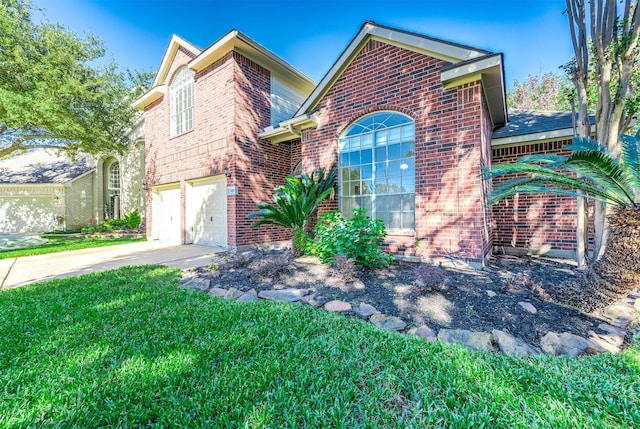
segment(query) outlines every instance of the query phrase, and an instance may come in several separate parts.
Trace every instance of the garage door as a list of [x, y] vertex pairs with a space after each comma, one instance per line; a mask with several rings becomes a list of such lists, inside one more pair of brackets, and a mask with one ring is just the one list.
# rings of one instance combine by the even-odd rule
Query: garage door
[[172, 189], [161, 189], [154, 193], [154, 204], [152, 216], [154, 216], [155, 232], [154, 237], [161, 241], [179, 244], [181, 243], [180, 216], [180, 188]]
[[222, 176], [191, 183], [187, 190], [187, 230], [189, 234], [189, 241], [195, 244], [223, 246], [227, 246], [227, 211], [226, 178]]
[[52, 195], [45, 196], [32, 196], [4, 197], [0, 198], [0, 232], [13, 233], [19, 233], [42, 232], [54, 229], [57, 225], [57, 219], [52, 206]]

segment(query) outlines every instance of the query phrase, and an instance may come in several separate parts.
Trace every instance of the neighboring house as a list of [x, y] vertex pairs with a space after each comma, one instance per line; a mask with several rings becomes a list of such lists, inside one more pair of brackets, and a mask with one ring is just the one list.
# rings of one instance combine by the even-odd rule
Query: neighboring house
[[255, 210], [256, 201], [269, 201], [274, 186], [294, 172], [311, 171], [337, 163], [339, 170], [337, 199], [323, 204], [323, 210], [338, 208], [348, 216], [355, 207], [365, 207], [373, 217], [384, 220], [388, 233], [386, 247], [397, 255], [433, 260], [457, 259], [479, 267], [495, 247], [504, 252], [544, 252], [568, 256], [575, 247], [575, 202], [568, 198], [542, 197], [532, 200], [512, 198], [492, 209], [486, 205], [491, 186], [480, 178], [482, 169], [525, 153], [558, 152], [573, 132], [567, 116], [522, 111], [507, 115], [502, 54], [479, 49], [367, 22], [318, 85], [235, 29], [203, 51], [174, 35], [164, 56], [152, 89], [133, 104], [144, 112], [146, 142], [147, 224], [149, 237], [179, 243], [215, 244], [236, 248], [251, 244], [275, 242], [291, 238], [282, 229], [270, 227], [252, 228], [245, 215]]
[[131, 133], [136, 141], [131, 150], [123, 155], [102, 156], [97, 159], [84, 155], [73, 161], [60, 151], [51, 149], [35, 149], [0, 160], [0, 232], [11, 233], [32, 233], [60, 229], [64, 230], [80, 228], [110, 218], [118, 218], [132, 210], [137, 210], [144, 216], [144, 191], [143, 187], [144, 157], [144, 145], [142, 141], [142, 123]]

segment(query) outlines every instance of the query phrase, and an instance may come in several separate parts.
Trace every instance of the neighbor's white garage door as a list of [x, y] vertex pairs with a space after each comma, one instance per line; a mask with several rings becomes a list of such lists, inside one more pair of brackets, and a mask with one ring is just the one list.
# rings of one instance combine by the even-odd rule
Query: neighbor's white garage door
[[189, 241], [195, 244], [208, 245], [227, 246], [227, 207], [226, 180], [224, 176], [218, 176], [191, 183], [187, 188], [187, 200], [186, 204], [187, 212], [187, 229], [189, 236]]
[[57, 220], [52, 205], [52, 195], [44, 196], [22, 196], [0, 197], [0, 232], [13, 233], [19, 233], [42, 232], [54, 229], [57, 225]]
[[159, 240], [177, 244], [181, 244], [180, 215], [180, 188], [172, 189], [161, 189], [154, 192], [153, 197], [153, 221], [155, 225], [154, 232], [154, 237]]

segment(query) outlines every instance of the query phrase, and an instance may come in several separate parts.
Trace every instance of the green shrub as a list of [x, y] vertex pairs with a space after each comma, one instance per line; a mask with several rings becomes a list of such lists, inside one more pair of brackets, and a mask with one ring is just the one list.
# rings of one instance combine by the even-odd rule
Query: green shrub
[[324, 263], [331, 264], [337, 255], [342, 255], [352, 260], [357, 266], [380, 268], [389, 266], [393, 259], [393, 255], [388, 255], [382, 252], [380, 248], [386, 236], [386, 231], [382, 220], [373, 220], [366, 214], [366, 209], [354, 209], [352, 218], [346, 219], [337, 211], [326, 212], [321, 214], [315, 229], [315, 240], [308, 242], [306, 247], [307, 253], [318, 256]]
[[131, 229], [135, 229], [139, 227], [141, 223], [141, 219], [140, 215], [137, 210], [129, 211], [123, 218], [126, 228]]

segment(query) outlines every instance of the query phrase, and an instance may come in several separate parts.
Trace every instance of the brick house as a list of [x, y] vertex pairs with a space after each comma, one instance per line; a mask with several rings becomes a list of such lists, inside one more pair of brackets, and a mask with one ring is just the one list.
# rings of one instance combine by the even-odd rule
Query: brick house
[[129, 150], [121, 154], [105, 154], [98, 156], [80, 154], [74, 161], [58, 150], [39, 148], [16, 154], [0, 161], [0, 233], [35, 233], [58, 229], [65, 230], [82, 228], [93, 222], [101, 222], [106, 219], [118, 218], [133, 210], [137, 210], [143, 217], [145, 212], [143, 184], [144, 158], [144, 138], [142, 134], [142, 120], [130, 132], [132, 144]]
[[152, 89], [134, 104], [144, 111], [146, 144], [147, 221], [149, 237], [181, 243], [202, 243], [235, 247], [290, 239], [285, 230], [263, 227], [254, 230], [246, 217], [258, 201], [268, 201], [273, 187], [294, 171], [311, 171], [337, 163], [339, 170], [337, 198], [323, 205], [323, 210], [340, 208], [347, 216], [354, 207], [365, 207], [373, 217], [384, 220], [388, 233], [386, 247], [397, 255], [428, 260], [455, 259], [480, 267], [494, 248], [506, 252], [535, 252], [569, 256], [575, 247], [575, 205], [569, 198], [510, 199], [492, 209], [485, 204], [491, 187], [479, 177], [483, 168], [525, 153], [562, 151], [562, 145], [572, 134], [572, 127], [566, 124], [567, 115], [520, 111], [507, 116], [502, 54], [366, 22], [318, 85], [243, 34], [234, 30], [203, 51], [174, 35], [166, 52]]

